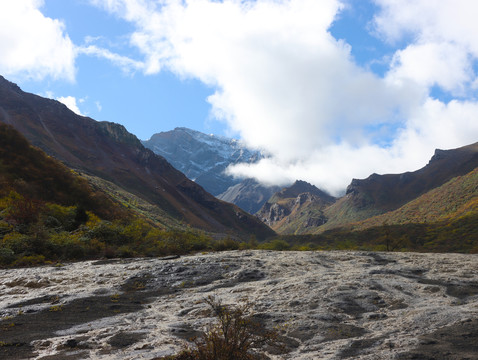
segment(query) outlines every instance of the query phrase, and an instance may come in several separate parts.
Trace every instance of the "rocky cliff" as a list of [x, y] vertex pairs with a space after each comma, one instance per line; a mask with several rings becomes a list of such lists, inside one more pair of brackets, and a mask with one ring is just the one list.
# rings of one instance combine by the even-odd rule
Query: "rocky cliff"
[[321, 226], [328, 221], [323, 212], [324, 209], [334, 203], [336, 199], [318, 188], [304, 181], [297, 180], [292, 186], [284, 188], [269, 199], [257, 214], [260, 219], [277, 231], [283, 234], [290, 234], [306, 232], [311, 229]]

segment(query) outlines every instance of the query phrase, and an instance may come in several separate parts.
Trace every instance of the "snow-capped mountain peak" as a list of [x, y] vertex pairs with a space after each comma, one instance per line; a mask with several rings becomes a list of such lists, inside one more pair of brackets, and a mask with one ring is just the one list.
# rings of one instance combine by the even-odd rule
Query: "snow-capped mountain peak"
[[179, 127], [170, 131], [154, 134], [148, 141], [143, 141], [143, 145], [150, 149], [154, 152], [164, 157], [174, 166], [188, 177], [192, 179], [202, 186], [213, 195], [217, 195], [223, 192], [240, 181], [225, 174], [224, 171], [229, 165], [244, 162], [252, 163], [258, 161], [265, 156], [260, 151], [249, 149], [244, 143], [239, 140], [211, 134], [205, 134], [198, 131], [183, 127]]

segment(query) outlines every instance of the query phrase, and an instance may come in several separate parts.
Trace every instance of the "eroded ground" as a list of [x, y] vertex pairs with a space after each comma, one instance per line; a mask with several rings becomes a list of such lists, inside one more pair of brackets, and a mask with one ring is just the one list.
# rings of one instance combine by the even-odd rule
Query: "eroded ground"
[[59, 267], [0, 270], [0, 359], [151, 359], [176, 352], [186, 340], [198, 335], [212, 319], [204, 300], [209, 295], [214, 295], [226, 304], [239, 304], [247, 300], [251, 303], [255, 318], [270, 328], [277, 327], [283, 336], [287, 352], [268, 349], [270, 359], [478, 359], [478, 255], [350, 252], [295, 252], [245, 251], [188, 256], [177, 259], [141, 259], [74, 263]]

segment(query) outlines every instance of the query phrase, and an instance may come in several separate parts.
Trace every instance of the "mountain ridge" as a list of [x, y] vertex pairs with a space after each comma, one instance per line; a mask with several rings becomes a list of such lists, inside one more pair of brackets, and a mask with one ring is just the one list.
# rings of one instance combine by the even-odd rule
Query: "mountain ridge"
[[328, 220], [324, 215], [324, 209], [334, 203], [336, 199], [332, 196], [305, 181], [297, 180], [290, 187], [286, 187], [272, 196], [257, 213], [258, 217], [272, 228], [281, 233], [288, 234], [293, 234], [298, 232], [307, 231], [307, 229], [323, 225]]

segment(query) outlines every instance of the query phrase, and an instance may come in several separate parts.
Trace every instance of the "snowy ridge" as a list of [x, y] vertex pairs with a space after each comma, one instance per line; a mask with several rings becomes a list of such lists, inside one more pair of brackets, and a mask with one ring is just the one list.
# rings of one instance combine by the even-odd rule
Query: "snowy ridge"
[[234, 179], [230, 176], [226, 175], [224, 171], [230, 165], [244, 162], [249, 163], [254, 163], [265, 157], [261, 151], [249, 149], [244, 143], [238, 140], [210, 134], [206, 134], [190, 129], [182, 127], [178, 127], [171, 131], [154, 134], [149, 140], [143, 141], [143, 145], [157, 154], [162, 156], [168, 160], [172, 165], [182, 172], [189, 178], [195, 181], [213, 195], [217, 195], [225, 191], [230, 187], [240, 182], [240, 179]]

